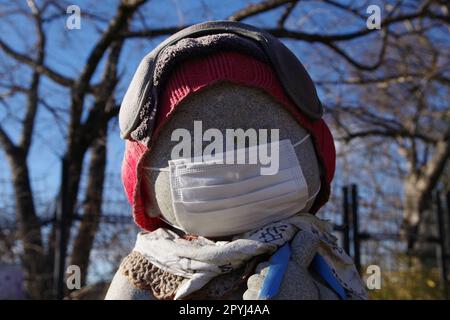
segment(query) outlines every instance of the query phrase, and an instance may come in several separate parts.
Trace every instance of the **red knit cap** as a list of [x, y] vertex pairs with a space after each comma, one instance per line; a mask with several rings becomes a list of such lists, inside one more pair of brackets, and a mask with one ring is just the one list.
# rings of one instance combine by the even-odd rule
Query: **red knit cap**
[[[287, 109], [303, 128], [310, 132], [321, 167], [321, 183], [322, 187], [310, 211], [314, 213], [327, 202], [330, 194], [330, 185], [334, 175], [335, 167], [335, 151], [334, 142], [330, 131], [323, 119], [311, 120], [302, 114], [285, 93], [275, 73], [270, 66], [247, 55], [232, 51], [228, 51], [210, 55], [206, 57], [191, 59], [179, 65], [172, 73], [160, 95], [160, 106], [154, 132], [151, 139], [150, 146], [155, 142], [161, 130], [170, 118], [181, 101], [191, 93], [196, 92], [218, 81], [228, 81], [248, 86], [261, 88], [281, 103]], [[146, 213], [153, 205], [150, 199], [146, 184], [140, 182], [144, 174], [143, 169], [144, 155], [149, 153], [150, 149], [136, 141], [127, 141], [122, 168], [122, 178], [128, 199], [133, 208], [133, 215], [136, 223], [145, 230], [152, 231], [163, 225], [161, 219], [149, 217]]]

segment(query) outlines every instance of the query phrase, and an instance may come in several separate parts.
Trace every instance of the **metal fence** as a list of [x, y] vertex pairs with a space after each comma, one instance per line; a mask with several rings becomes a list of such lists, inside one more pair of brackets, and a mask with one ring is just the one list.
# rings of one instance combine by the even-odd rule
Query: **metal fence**
[[[342, 246], [347, 253], [352, 256], [359, 273], [363, 275], [362, 264], [362, 249], [368, 241], [378, 243], [392, 241], [401, 244], [407, 255], [412, 254], [407, 249], [406, 244], [408, 234], [400, 228], [395, 232], [371, 232], [366, 230], [360, 231], [360, 219], [361, 213], [359, 209], [360, 198], [358, 195], [358, 186], [355, 184], [347, 186], [343, 186], [341, 196], [342, 214], [341, 223], [335, 223], [335, 230], [342, 234]], [[449, 285], [448, 262], [450, 258], [450, 191], [445, 192], [437, 190], [433, 192], [432, 198], [433, 200], [432, 210], [437, 231], [437, 235], [429, 235], [416, 239], [417, 243], [424, 243], [433, 245], [437, 248], [435, 258], [436, 264], [439, 269], [440, 281], [440, 287], [444, 298], [449, 300]]]

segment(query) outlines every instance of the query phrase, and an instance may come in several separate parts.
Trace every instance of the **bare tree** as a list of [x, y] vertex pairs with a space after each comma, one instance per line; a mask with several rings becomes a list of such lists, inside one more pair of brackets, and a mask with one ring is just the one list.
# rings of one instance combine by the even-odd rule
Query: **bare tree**
[[[423, 219], [430, 207], [431, 193], [438, 185], [450, 156], [450, 107], [448, 99], [450, 92], [449, 82], [450, 60], [449, 50], [450, 44], [448, 37], [438, 35], [448, 32], [450, 24], [423, 18], [413, 22], [408, 26], [390, 30], [384, 61], [377, 72], [369, 73], [359, 69], [344, 81], [338, 81], [340, 86], [344, 85], [351, 94], [329, 104], [329, 110], [340, 133], [340, 139], [344, 142], [350, 142], [354, 140], [365, 141], [368, 149], [379, 153], [378, 148], [370, 148], [370, 143], [375, 142], [393, 147], [387, 151], [391, 161], [391, 168], [397, 167], [397, 176], [403, 183], [403, 194], [404, 223], [409, 240], [409, 248], [412, 249], [417, 238], [426, 235], [420, 231]], [[378, 159], [384, 156], [378, 153]], [[407, 32], [410, 27], [414, 32]]]
[[[17, 219], [19, 223], [20, 234], [24, 251], [22, 262], [24, 267], [26, 280], [30, 294], [38, 297], [40, 292], [44, 291], [45, 281], [42, 277], [46, 274], [44, 268], [44, 256], [43, 243], [39, 220], [35, 209], [31, 187], [29, 173], [29, 169], [26, 160], [32, 141], [33, 129], [38, 106], [38, 91], [41, 78], [41, 74], [38, 70], [33, 70], [29, 87], [25, 89], [27, 100], [26, 113], [23, 121], [21, 137], [19, 143], [16, 145], [6, 132], [0, 126], [0, 139], [8, 159], [12, 172], [14, 189], [16, 198], [17, 214]], [[33, 2], [28, 2], [36, 30], [37, 35], [36, 50], [37, 53], [35, 58], [29, 58], [30, 62], [35, 65], [43, 65], [45, 57], [45, 45], [46, 39], [43, 27], [41, 12]], [[42, 279], [35, 280], [37, 276]]]
[[[70, 230], [75, 209], [84, 157], [94, 141], [91, 164], [91, 176], [88, 187], [86, 217], [93, 215], [97, 221], [100, 210], [98, 196], [92, 194], [97, 187], [103, 184], [103, 175], [105, 164], [105, 144], [107, 122], [119, 112], [114, 99], [114, 88], [117, 83], [117, 64], [123, 41], [114, 39], [116, 34], [126, 30], [130, 19], [135, 12], [145, 1], [128, 1], [124, 0], [118, 6], [115, 14], [93, 48], [79, 76], [72, 79], [62, 75], [45, 65], [45, 42], [46, 38], [44, 25], [49, 17], [44, 16], [46, 9], [53, 5], [60, 9], [60, 5], [53, 1], [47, 1], [39, 7], [34, 1], [27, 1], [37, 32], [36, 57], [31, 57], [14, 49], [5, 42], [0, 40], [0, 47], [4, 53], [16, 61], [31, 67], [32, 75], [30, 86], [22, 90], [27, 96], [27, 110], [22, 122], [22, 134], [20, 142], [16, 145], [4, 129], [0, 126], [0, 141], [7, 156], [11, 167], [16, 198], [16, 209], [24, 252], [22, 257], [28, 294], [34, 298], [51, 296], [51, 266], [50, 262], [53, 252], [51, 245], [53, 241], [47, 241], [50, 245], [47, 256], [41, 232], [41, 225], [34, 206], [33, 193], [31, 187], [27, 157], [32, 141], [34, 124], [39, 103], [39, 86], [41, 77], [46, 76], [58, 84], [68, 88], [71, 94], [66, 155], [69, 169], [68, 194], [68, 226]], [[73, 260], [85, 266], [86, 254], [89, 258], [89, 251], [96, 228], [95, 223], [87, 227], [83, 219], [73, 253]], [[110, 53], [102, 81], [92, 86], [91, 80], [103, 57], [109, 49]], [[86, 120], [82, 122], [82, 116], [86, 108], [85, 98], [86, 94], [94, 94], [95, 100], [87, 115]], [[31, 15], [20, 6], [16, 10], [25, 16]], [[69, 232], [67, 238], [71, 237]]]

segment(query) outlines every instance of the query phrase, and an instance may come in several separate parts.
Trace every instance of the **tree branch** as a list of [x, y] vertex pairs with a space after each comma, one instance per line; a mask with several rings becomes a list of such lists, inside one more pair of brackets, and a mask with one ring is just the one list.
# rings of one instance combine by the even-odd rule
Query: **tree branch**
[[419, 188], [423, 188], [423, 190], [432, 190], [436, 185], [444, 169], [447, 162], [450, 157], [450, 128], [448, 128], [442, 139], [440, 139], [436, 145], [435, 151], [433, 156], [427, 164], [422, 169], [423, 176], [422, 174], [423, 180], [419, 183], [424, 185], [418, 185]]
[[235, 21], [240, 21], [244, 19], [273, 9], [283, 5], [287, 3], [293, 2], [293, 0], [268, 0], [260, 3], [254, 4], [252, 4], [242, 9], [228, 17], [228, 20]]
[[25, 64], [33, 68], [37, 72], [46, 76], [55, 82], [63, 86], [68, 87], [72, 87], [75, 81], [55, 71], [49, 67], [38, 63], [34, 60], [24, 54], [20, 53], [16, 51], [10, 47], [4, 42], [0, 39], [0, 47], [7, 55], [11, 57], [17, 61]]
[[323, 44], [328, 47], [334, 51], [348, 62], [353, 66], [358, 69], [368, 71], [373, 71], [380, 67], [383, 61], [384, 56], [386, 51], [387, 43], [388, 32], [387, 30], [384, 36], [381, 49], [379, 54], [378, 59], [374, 64], [370, 65], [366, 65], [359, 62], [355, 60], [343, 50], [341, 49], [336, 45], [332, 42], [324, 42]]
[[407, 73], [403, 74], [391, 75], [386, 76], [371, 78], [354, 78], [334, 80], [319, 80], [315, 81], [316, 85], [358, 85], [379, 84], [385, 84], [387, 85], [391, 83], [403, 83], [413, 81], [414, 79], [423, 77], [425, 75], [418, 73]]
[[[30, 148], [35, 121], [39, 100], [38, 92], [39, 90], [39, 84], [41, 75], [38, 71], [34, 70], [32, 76], [31, 85], [28, 91], [27, 110], [23, 122], [22, 133], [19, 145], [26, 156]], [[46, 38], [44, 33], [41, 15], [39, 10], [33, 1], [28, 1], [35, 23], [37, 31], [37, 43], [36, 47], [37, 53], [36, 65], [43, 65], [45, 57], [45, 50]]]
[[70, 130], [72, 135], [77, 132], [82, 112], [83, 101], [84, 97], [88, 90], [90, 81], [97, 67], [105, 52], [113, 41], [116, 39], [116, 35], [126, 28], [128, 20], [141, 5], [147, 1], [145, 0], [141, 0], [129, 1], [123, 0], [118, 8], [117, 13], [110, 23], [107, 29], [103, 33], [99, 40], [91, 52], [88, 58], [84, 68], [80, 76], [76, 82], [75, 88], [72, 92], [71, 121]]
[[124, 40], [122, 39], [114, 42], [111, 47], [105, 67], [101, 82], [101, 89], [95, 96], [95, 102], [86, 120], [82, 125], [83, 129], [81, 130], [83, 137], [82, 141], [84, 145], [83, 149], [87, 149], [90, 143], [95, 140], [100, 131], [99, 130], [99, 123], [109, 122], [112, 112], [108, 109], [114, 109], [114, 103], [112, 107], [111, 103], [113, 100], [112, 94], [118, 81], [117, 76], [117, 68], [121, 51], [123, 47]]
[[7, 133], [2, 127], [0, 124], [0, 143], [2, 144], [7, 155], [12, 156], [16, 153], [17, 149], [12, 140]]
[[124, 31], [116, 35], [116, 39], [127, 38], [153, 38], [161, 36], [170, 35], [175, 33], [185, 28], [189, 27], [189, 25], [184, 25], [186, 26], [178, 26], [170, 27], [155, 29], [148, 29], [133, 31]]
[[[351, 40], [369, 35], [370, 33], [378, 31], [377, 29], [369, 29], [365, 27], [356, 31], [346, 33], [332, 34], [310, 33], [286, 29], [279, 26], [275, 28], [265, 28], [266, 31], [279, 38], [285, 38], [304, 41], [312, 43], [317, 42], [327, 44], [344, 56], [348, 56], [343, 53], [341, 49], [337, 48], [334, 42], [338, 42]], [[117, 37], [124, 38], [136, 38], [140, 37], [147, 38], [151, 38], [166, 35], [170, 35], [189, 26], [178, 26], [155, 29], [148, 29], [123, 32], [117, 35]], [[243, 19], [245, 12], [245, 17], [258, 14], [288, 3], [292, 3], [293, 0], [285, 1], [267, 1], [256, 5], [252, 5], [229, 17], [230, 20], [237, 21]], [[388, 16], [381, 23], [381, 28], [386, 28], [394, 24], [427, 16], [428, 10], [432, 0], [428, 0], [415, 12], [406, 14], [402, 14], [394, 17]]]
[[115, 40], [115, 35], [119, 33], [127, 23], [128, 20], [138, 8], [142, 4], [147, 0], [137, 0], [135, 1], [123, 1], [119, 6], [116, 16], [111, 21], [107, 30], [103, 33], [101, 37], [90, 54], [83, 70], [77, 82], [77, 90], [79, 95], [84, 95], [89, 82], [105, 52], [111, 43]]
[[395, 138], [415, 138], [420, 139], [428, 143], [436, 143], [436, 141], [428, 136], [420, 133], [411, 133], [406, 130], [384, 129], [369, 129], [367, 130], [363, 130], [355, 132], [347, 132], [346, 135], [337, 138], [338, 140], [342, 140], [348, 142], [354, 139], [359, 138], [364, 138], [372, 136], [377, 136]]
[[299, 1], [300, 0], [294, 0], [287, 5], [285, 10], [278, 20], [277, 22], [277, 26], [280, 28], [284, 27], [284, 24], [291, 14], [293, 10]]
[[[373, 32], [378, 31], [377, 29], [369, 29], [365, 27], [357, 31], [347, 33], [335, 34], [330, 34], [326, 35], [318, 33], [308, 33], [281, 28], [277, 27], [278, 28], [267, 28], [266, 30], [275, 36], [281, 38], [287, 38], [309, 42], [314, 42], [329, 43], [350, 40], [365, 36]], [[428, 8], [432, 1], [433, 0], [429, 0], [417, 11], [412, 13], [400, 15], [393, 17], [386, 17], [381, 23], [381, 27], [382, 29], [394, 24], [405, 21], [427, 16]]]

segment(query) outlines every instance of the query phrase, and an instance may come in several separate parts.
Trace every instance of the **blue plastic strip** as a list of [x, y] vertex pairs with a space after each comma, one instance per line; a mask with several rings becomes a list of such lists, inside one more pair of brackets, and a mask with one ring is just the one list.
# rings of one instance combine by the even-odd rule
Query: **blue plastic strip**
[[291, 254], [291, 248], [289, 243], [286, 243], [277, 250], [272, 256], [269, 261], [269, 269], [262, 286], [259, 296], [260, 299], [270, 299], [276, 296], [278, 292], [280, 287], [286, 270], [288, 265]]
[[316, 254], [313, 259], [312, 262], [312, 266], [317, 272], [326, 282], [339, 296], [339, 297], [344, 300], [348, 298], [347, 297], [344, 289], [334, 276], [332, 271], [322, 256], [318, 254]]

